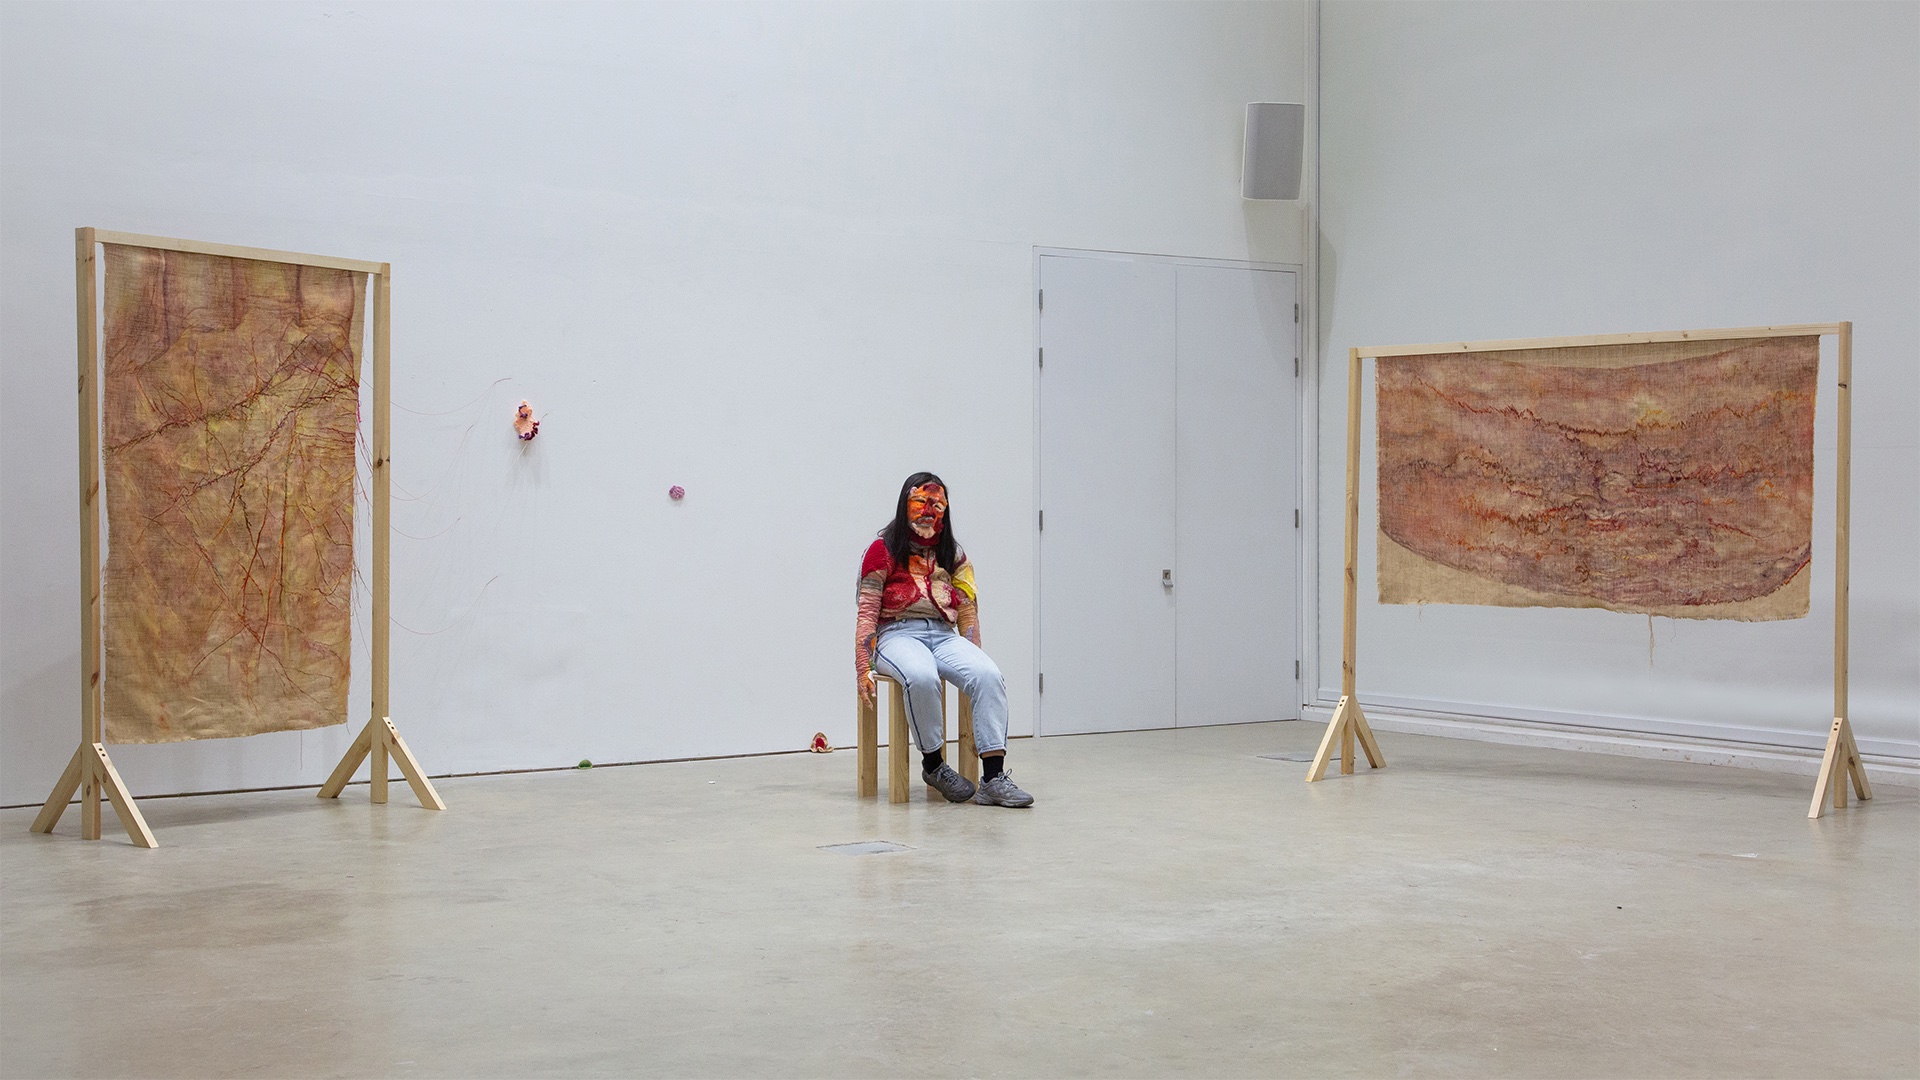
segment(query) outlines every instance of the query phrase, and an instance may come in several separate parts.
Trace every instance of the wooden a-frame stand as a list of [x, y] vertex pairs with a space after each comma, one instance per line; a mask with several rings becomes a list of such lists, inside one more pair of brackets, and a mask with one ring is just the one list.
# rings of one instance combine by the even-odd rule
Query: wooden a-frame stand
[[1336, 738], [1341, 742], [1342, 773], [1352, 773], [1356, 735], [1373, 768], [1384, 764], [1355, 693], [1358, 509], [1362, 358], [1702, 341], [1835, 335], [1837, 344], [1837, 422], [1834, 677], [1834, 714], [1808, 817], [1821, 817], [1829, 800], [1836, 809], [1847, 807], [1849, 785], [1862, 801], [1873, 798], [1848, 717], [1848, 673], [1851, 392], [1851, 322], [1497, 341], [1439, 343], [1349, 350], [1349, 376], [1342, 695], [1308, 773], [1309, 783], [1323, 777]]
[[391, 494], [390, 349], [391, 265], [383, 263], [373, 279], [372, 307], [373, 339], [372, 375], [373, 379], [371, 489], [372, 522], [371, 613], [372, 715], [317, 794], [321, 798], [337, 798], [364, 759], [370, 759], [370, 800], [377, 805], [388, 802], [389, 757], [396, 763], [423, 807], [443, 811], [446, 806], [400, 735], [389, 716], [390, 565], [391, 531], [389, 521]]
[[81, 737], [79, 746], [31, 826], [33, 833], [51, 833], [78, 789], [81, 804], [83, 840], [101, 839], [101, 796], [105, 793], [134, 845], [152, 849], [159, 845], [106, 752], [103, 724], [100, 467], [100, 350], [95, 245], [112, 244], [341, 269], [368, 274], [373, 284], [373, 495], [372, 499], [373, 717], [319, 794], [333, 798], [371, 750], [374, 759], [373, 802], [386, 801], [387, 757], [394, 757], [423, 805], [442, 810], [445, 806], [387, 717], [388, 691], [390, 452], [390, 264], [360, 261], [85, 228], [76, 229], [76, 304], [78, 348], [80, 537], [81, 541]]
[[1848, 684], [1850, 552], [1851, 321], [1820, 329], [1837, 335], [1837, 400], [1836, 517], [1834, 656], [1834, 715], [1808, 814], [1809, 819], [1823, 816], [1830, 792], [1834, 809], [1847, 808], [1849, 783], [1862, 801], [1873, 798], [1849, 720]]
[[1350, 350], [1348, 410], [1347, 473], [1345, 520], [1343, 602], [1342, 694], [1308, 770], [1307, 783], [1322, 779], [1337, 740], [1340, 747], [1340, 773], [1349, 775], [1355, 772], [1355, 743], [1364, 749], [1370, 768], [1382, 768], [1385, 762], [1361, 708], [1356, 692], [1358, 517], [1358, 500], [1361, 400], [1361, 371], [1359, 350]]

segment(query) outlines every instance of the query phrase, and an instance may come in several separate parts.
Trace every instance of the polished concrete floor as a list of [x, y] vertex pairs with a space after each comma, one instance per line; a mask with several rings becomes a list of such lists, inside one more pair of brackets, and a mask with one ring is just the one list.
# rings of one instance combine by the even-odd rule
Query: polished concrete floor
[[[27, 834], [30, 810], [0, 812], [0, 1072], [9, 1077], [428, 1076], [1920, 1076], [1920, 792], [1882, 784], [1873, 803], [1809, 822], [1805, 777], [1382, 733], [1389, 769], [1306, 786], [1303, 764], [1261, 756], [1310, 750], [1322, 728], [1301, 723], [1017, 741], [1013, 771], [1041, 800], [1030, 812], [973, 806], [855, 800], [851, 752], [445, 780], [446, 813], [421, 811], [399, 785], [389, 806], [369, 807], [364, 786], [328, 803], [305, 791], [147, 801], [161, 850], [79, 841], [74, 810], [52, 838]], [[854, 856], [827, 847], [879, 839], [906, 850]]]

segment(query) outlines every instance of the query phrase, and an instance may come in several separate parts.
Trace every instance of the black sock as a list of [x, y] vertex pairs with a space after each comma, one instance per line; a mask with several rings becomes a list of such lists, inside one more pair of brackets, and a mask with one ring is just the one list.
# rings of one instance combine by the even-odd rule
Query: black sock
[[923, 763], [923, 772], [931, 773], [937, 770], [943, 762], [943, 755], [941, 750], [936, 751], [922, 755]]
[[1004, 755], [994, 755], [982, 758], [982, 778], [983, 782], [997, 776], [1003, 771]]

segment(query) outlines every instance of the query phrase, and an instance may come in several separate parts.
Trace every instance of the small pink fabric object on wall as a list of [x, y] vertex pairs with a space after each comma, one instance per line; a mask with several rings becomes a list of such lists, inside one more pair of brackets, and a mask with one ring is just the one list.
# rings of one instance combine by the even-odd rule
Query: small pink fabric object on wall
[[673, 485], [668, 492], [670, 498], [676, 501], [683, 499], [685, 495], [685, 489], [679, 485]]
[[514, 422], [514, 428], [519, 439], [523, 441], [530, 441], [537, 435], [541, 421], [534, 418], [528, 400], [522, 400], [519, 404]]

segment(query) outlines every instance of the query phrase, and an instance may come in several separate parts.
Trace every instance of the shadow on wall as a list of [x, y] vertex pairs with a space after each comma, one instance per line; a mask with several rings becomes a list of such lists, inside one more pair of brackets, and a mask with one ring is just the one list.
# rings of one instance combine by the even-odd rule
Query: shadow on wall
[[[1322, 334], [1331, 326], [1336, 306], [1338, 256], [1325, 234], [1316, 228], [1306, 202], [1243, 200], [1241, 205], [1248, 255], [1252, 261], [1299, 264], [1304, 263], [1304, 242], [1295, 243], [1293, 238], [1307, 236], [1308, 228], [1315, 228], [1310, 239], [1317, 245], [1318, 265], [1312, 293], [1317, 299], [1317, 326]], [[1324, 335], [1321, 342], [1303, 342], [1303, 356], [1314, 362], [1324, 362]], [[1307, 292], [1302, 282], [1302, 294]]]
[[1289, 264], [1302, 264], [1304, 248], [1305, 203], [1294, 201], [1242, 199], [1241, 204], [1246, 250], [1251, 261]]
[[[1303, 273], [1312, 269], [1304, 264], [1305, 237], [1313, 222], [1307, 203], [1294, 201], [1243, 200], [1241, 205], [1244, 231], [1249, 259], [1258, 262], [1302, 265]], [[1319, 328], [1327, 327], [1332, 311], [1331, 269], [1336, 265], [1333, 250], [1323, 234], [1316, 232], [1311, 237], [1319, 247], [1320, 263], [1316, 290], [1309, 292], [1304, 281], [1300, 283], [1300, 296], [1318, 295]], [[1322, 350], [1319, 342], [1302, 340], [1301, 348], [1302, 363], [1320, 363]]]

